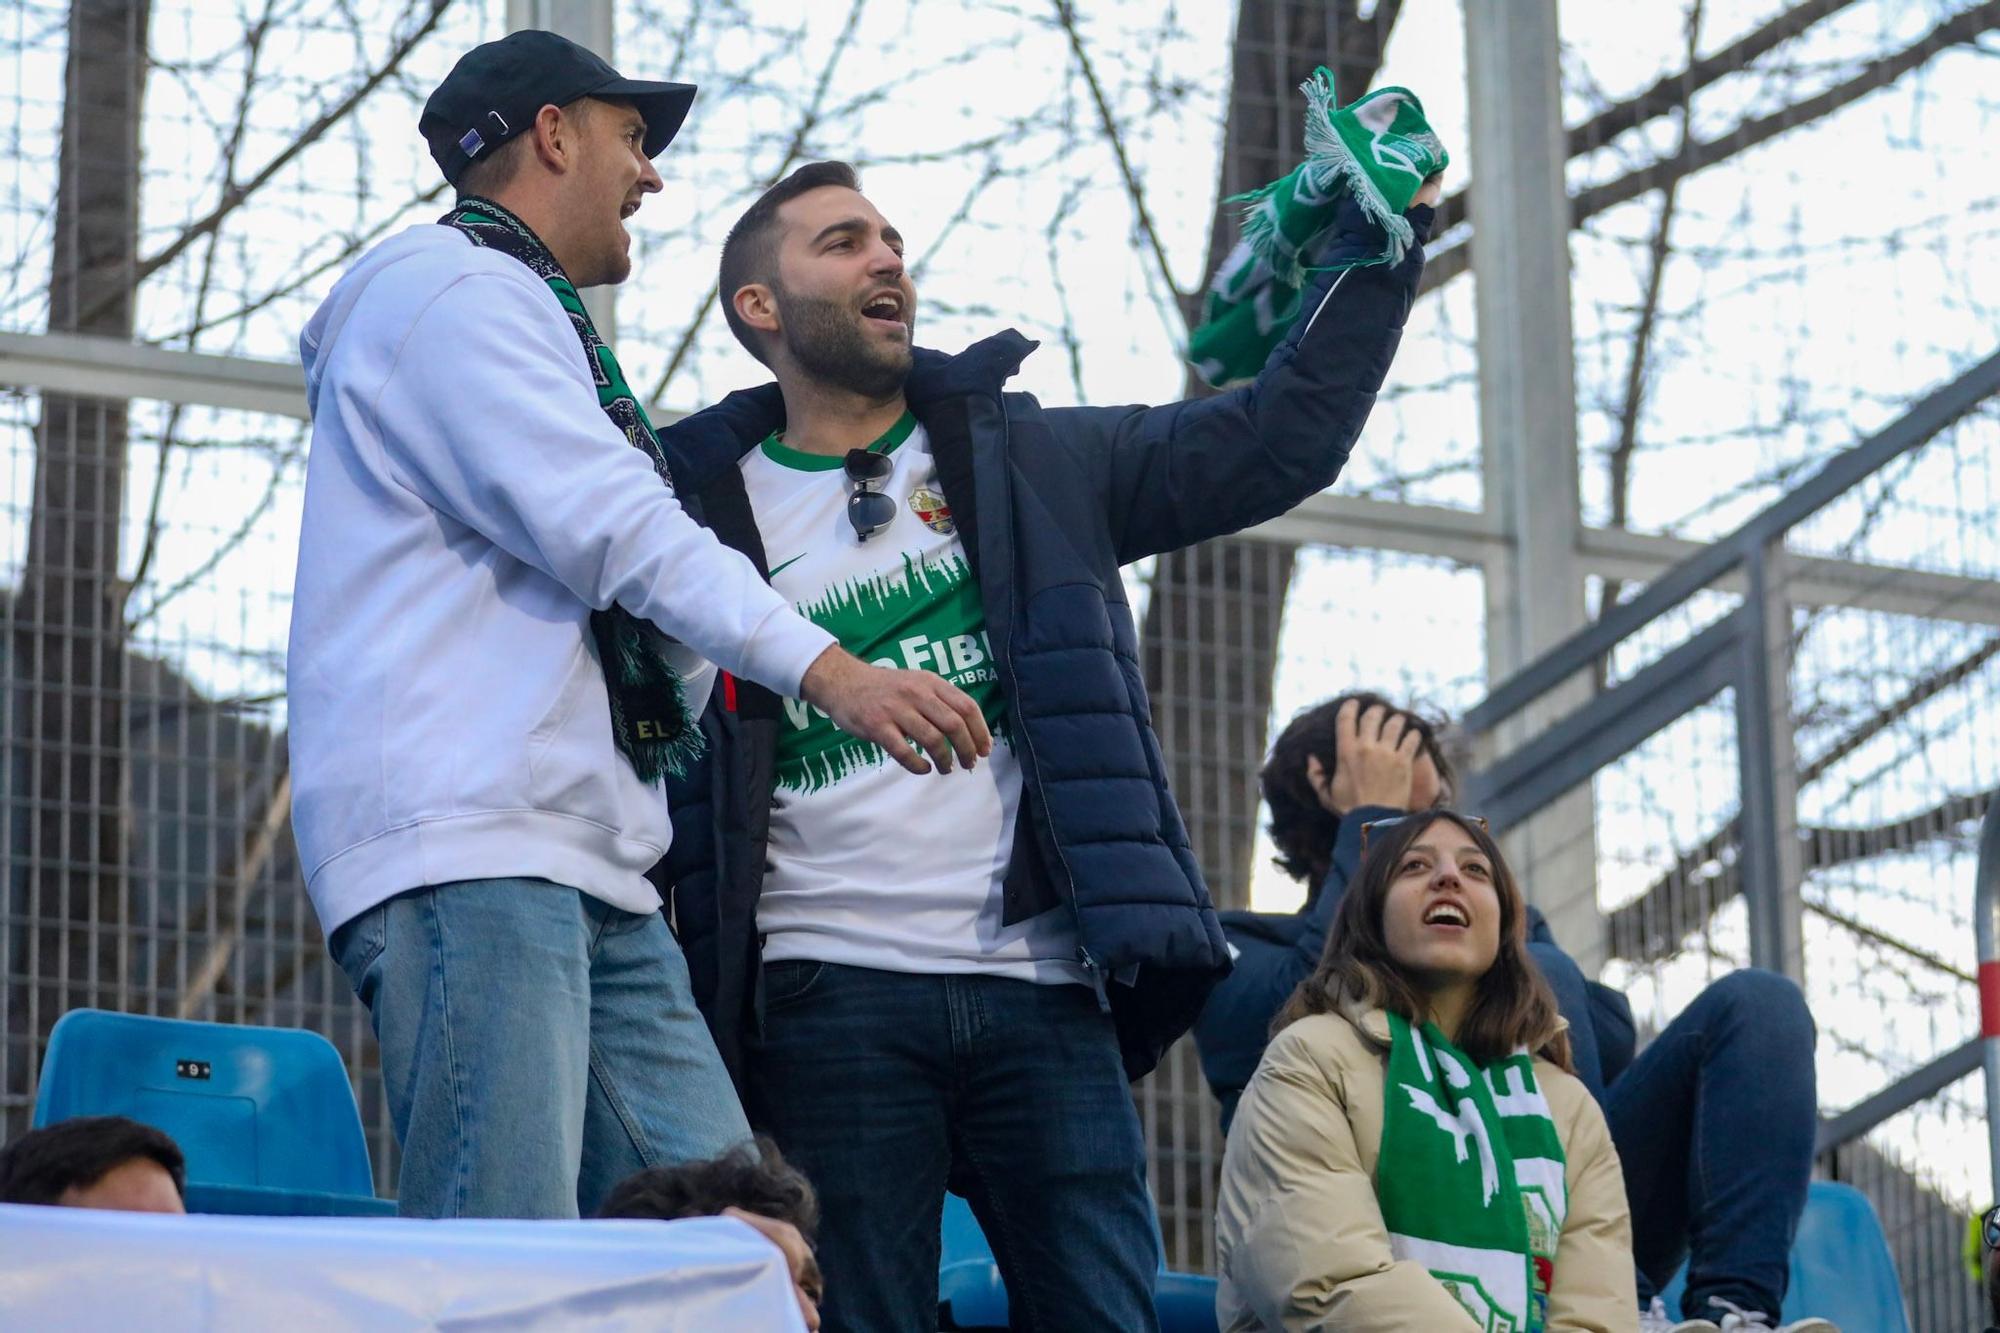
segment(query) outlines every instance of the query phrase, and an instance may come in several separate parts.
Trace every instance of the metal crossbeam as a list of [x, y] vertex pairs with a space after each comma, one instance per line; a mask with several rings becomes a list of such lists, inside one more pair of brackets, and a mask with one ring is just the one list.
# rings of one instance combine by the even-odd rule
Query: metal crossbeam
[[305, 418], [307, 414], [302, 370], [292, 363], [189, 352], [82, 334], [0, 332], [0, 386], [118, 399], [145, 399]]
[[[1434, 556], [1479, 566], [1505, 549], [1504, 538], [1484, 514], [1474, 511], [1326, 493], [1312, 497], [1291, 512], [1254, 529], [1247, 535], [1278, 541]], [[1787, 597], [1794, 605], [1836, 607], [2000, 627], [2000, 581], [1924, 571], [1867, 561], [1796, 555], [1788, 560]], [[1709, 546], [1707, 542], [1625, 530], [1588, 527], [1581, 529], [1578, 558], [1585, 573], [1609, 581], [1649, 584]], [[1732, 570], [1713, 580], [1713, 588], [1740, 596], [1745, 589], [1740, 571]]]
[[1859, 1138], [1888, 1119], [1936, 1095], [1980, 1068], [1982, 1041], [1976, 1037], [1895, 1080], [1891, 1084], [1840, 1114], [1821, 1121], [1816, 1134], [1815, 1156]]
[[[308, 417], [300, 368], [291, 362], [196, 353], [85, 335], [0, 332], [0, 386], [121, 399], [141, 399], [250, 411], [303, 419]], [[1245, 535], [1274, 542], [1395, 551], [1483, 566], [1506, 550], [1497, 523], [1480, 511], [1324, 493]], [[1793, 556], [1786, 588], [1790, 601], [1802, 606], [1829, 606], [2000, 627], [2000, 582], [1834, 558]], [[1710, 543], [1655, 534], [1587, 527], [1580, 531], [1579, 561], [1585, 572], [1600, 579], [1651, 584]], [[1730, 571], [1712, 584], [1725, 592], [1742, 593], [1741, 573]], [[677, 420], [685, 413], [657, 407], [650, 414], [658, 425]]]
[[1855, 487], [1889, 462], [1928, 441], [2000, 391], [2000, 352], [1995, 353], [1915, 403], [1905, 414], [1872, 437], [1834, 456], [1827, 464], [1726, 537], [1700, 548], [1691, 558], [1633, 598], [1605, 611], [1595, 622], [1547, 652], [1495, 687], [1489, 697], [1468, 714], [1465, 722], [1477, 732], [1494, 727], [1607, 654], [1621, 642], [1701, 590], [1740, 568], [1751, 552], [1783, 541], [1788, 531]]
[[1596, 772], [1614, 762], [1675, 719], [1708, 700], [1735, 682], [1733, 653], [1742, 634], [1743, 611], [1737, 611], [1664, 655], [1629, 679], [1592, 697], [1591, 701], [1466, 780], [1466, 807], [1484, 812], [1496, 830], [1509, 828], [1551, 804]]

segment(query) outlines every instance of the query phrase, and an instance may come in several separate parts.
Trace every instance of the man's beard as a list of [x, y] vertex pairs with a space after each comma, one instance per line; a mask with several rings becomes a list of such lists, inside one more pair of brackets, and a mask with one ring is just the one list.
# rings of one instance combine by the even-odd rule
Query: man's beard
[[901, 390], [912, 365], [910, 342], [886, 348], [874, 346], [868, 333], [860, 326], [858, 313], [842, 302], [775, 291], [783, 343], [794, 364], [815, 380], [872, 399], [887, 399]]

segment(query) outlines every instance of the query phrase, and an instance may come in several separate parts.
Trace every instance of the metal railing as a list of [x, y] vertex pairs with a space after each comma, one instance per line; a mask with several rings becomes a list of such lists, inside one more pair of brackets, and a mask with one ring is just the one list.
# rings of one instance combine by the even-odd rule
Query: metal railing
[[1468, 731], [1484, 737], [1583, 671], [1592, 670], [1620, 645], [1733, 574], [1742, 579], [1743, 601], [1734, 611], [1491, 764], [1467, 783], [1466, 798], [1500, 830], [1520, 824], [1669, 725], [1730, 688], [1734, 693], [1742, 798], [1738, 842], [1753, 964], [1796, 975], [1797, 932], [1784, 921], [1784, 889], [1798, 880], [1795, 811], [1787, 808], [1793, 785], [1787, 729], [1775, 723], [1787, 694], [1779, 586], [1786, 534], [1892, 462], [1919, 448], [2000, 391], [2000, 353], [1994, 354], [1927, 396], [1881, 432], [1848, 450], [1730, 534], [1698, 552], [1499, 685], [1463, 719]]
[[[1786, 545], [1799, 526], [1951, 428], [2000, 391], [2000, 355], [1996, 353], [1927, 395], [1884, 429], [1844, 452], [1729, 534], [1695, 553], [1500, 685], [1463, 719], [1468, 732], [1485, 741], [1532, 709], [1546, 715], [1567, 685], [1588, 673], [1603, 673], [1692, 620], [1699, 629], [1551, 723], [1534, 716], [1535, 733], [1467, 781], [1463, 799], [1501, 831], [1519, 827], [1728, 691], [1737, 750], [1737, 812], [1691, 861], [1712, 857], [1715, 868], [1688, 898], [1706, 922], [1741, 888], [1749, 962], [1804, 980], [1804, 885], [1811, 846], [1798, 814], [1798, 789], [1834, 761], [1826, 755], [1802, 768], [1793, 754], [1793, 610], [1813, 559]], [[1981, 817], [1976, 912], [1981, 1031], [1959, 1044], [1947, 1048], [1821, 1121], [1816, 1142], [1817, 1170], [1861, 1187], [1874, 1201], [1895, 1255], [1916, 1329], [1958, 1329], [1983, 1313], [1960, 1259], [1966, 1208], [1947, 1200], [1922, 1170], [1867, 1136], [1881, 1129], [1895, 1142], [1915, 1141], [1938, 1114], [1977, 1118], [1956, 1086], [1984, 1065], [1986, 1131], [1995, 1197], [2000, 1197], [2000, 798], [1983, 790], [1938, 804], [1935, 833], [1959, 841], [1969, 820]], [[1626, 959], [1672, 957], [1703, 927], [1672, 916], [1613, 951]], [[1946, 601], [1879, 612], [1951, 620], [1957, 603]], [[1940, 976], [1970, 979], [1962, 969], [1911, 950]], [[1839, 918], [1815, 902], [1810, 910], [1868, 935], [1866, 926]], [[1739, 597], [1717, 617], [1717, 591]], [[1914, 1162], [1932, 1160], [1918, 1147]], [[1613, 916], [1643, 915], [1625, 907]]]

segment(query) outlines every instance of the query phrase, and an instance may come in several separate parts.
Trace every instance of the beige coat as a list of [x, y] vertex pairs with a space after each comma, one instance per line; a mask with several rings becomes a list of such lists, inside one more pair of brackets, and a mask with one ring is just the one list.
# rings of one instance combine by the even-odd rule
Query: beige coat
[[[1292, 1024], [1273, 1039], [1239, 1104], [1225, 1151], [1218, 1218], [1219, 1318], [1225, 1332], [1335, 1330], [1341, 1333], [1480, 1333], [1472, 1319], [1420, 1264], [1395, 1260], [1373, 1188], [1383, 1126], [1389, 1027], [1379, 1009], [1356, 1023], [1338, 1015], [1316, 1015]], [[1549, 1333], [1636, 1333], [1638, 1316], [1628, 1210], [1620, 1166], [1602, 1112], [1581, 1082], [1544, 1060], [1535, 1061], [1536, 1078], [1552, 1112], [1565, 1153], [1569, 1208], [1555, 1258]]]

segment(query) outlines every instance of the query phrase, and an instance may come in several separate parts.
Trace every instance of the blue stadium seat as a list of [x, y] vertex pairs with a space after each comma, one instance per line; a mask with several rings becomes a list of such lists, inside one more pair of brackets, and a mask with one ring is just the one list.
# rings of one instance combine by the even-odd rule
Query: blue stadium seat
[[[1807, 1203], [1790, 1256], [1790, 1283], [1781, 1316], [1785, 1323], [1811, 1316], [1823, 1317], [1850, 1333], [1909, 1333], [1910, 1327], [1898, 1277], [1880, 1224], [1866, 1197], [1850, 1185], [1817, 1181], [1810, 1183]], [[1670, 1311], [1678, 1311], [1686, 1276], [1684, 1268], [1662, 1293]]]
[[33, 1118], [37, 1127], [80, 1115], [122, 1115], [157, 1127], [174, 1137], [186, 1155], [190, 1211], [261, 1215], [394, 1215], [395, 1203], [374, 1197], [369, 1156], [352, 1090], [338, 1053], [321, 1035], [301, 1030], [203, 1023], [78, 1008], [62, 1016], [51, 1034]]
[[[1008, 1322], [1007, 1295], [989, 1245], [968, 1203], [956, 1194], [947, 1194], [942, 1219], [939, 1288], [940, 1313], [949, 1329], [1007, 1328]], [[1169, 1272], [1163, 1264], [1155, 1283], [1155, 1302], [1162, 1333], [1216, 1333], [1216, 1281], [1206, 1276]]]

